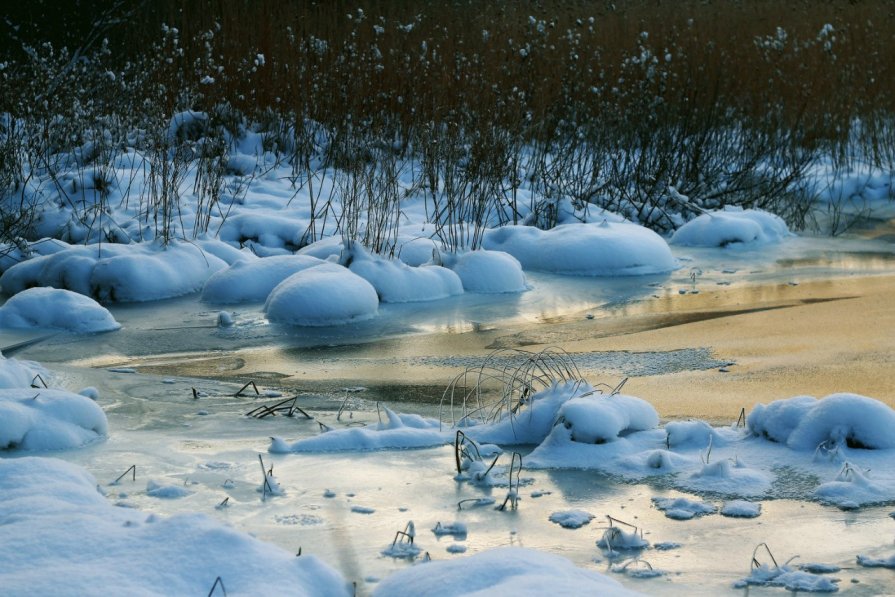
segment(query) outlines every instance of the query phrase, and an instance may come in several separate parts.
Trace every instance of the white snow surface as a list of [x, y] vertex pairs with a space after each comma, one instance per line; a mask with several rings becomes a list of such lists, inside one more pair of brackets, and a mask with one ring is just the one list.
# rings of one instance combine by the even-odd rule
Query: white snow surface
[[118, 330], [121, 326], [107, 309], [89, 297], [67, 290], [44, 287], [36, 287], [21, 291], [9, 299], [0, 309], [0, 327], [17, 328], [51, 328], [65, 330], [77, 333], [95, 333]]
[[191, 243], [173, 241], [164, 247], [161, 243], [73, 245], [62, 251], [21, 262], [7, 269], [0, 278], [0, 286], [5, 294], [12, 295], [34, 286], [47, 286], [74, 291], [102, 302], [138, 302], [165, 299], [195, 292], [201, 289], [208, 277], [227, 266], [225, 261]]
[[552, 595], [637, 595], [616, 581], [598, 572], [579, 568], [563, 557], [518, 547], [507, 547], [490, 550], [477, 554], [447, 561], [432, 561], [407, 568], [390, 576], [380, 583], [374, 592], [374, 597], [396, 597], [426, 595], [438, 595], [442, 597], [483, 597], [497, 595], [533, 596]]
[[776, 243], [791, 235], [785, 222], [778, 216], [762, 210], [735, 208], [730, 207], [726, 209], [703, 214], [684, 224], [674, 232], [669, 242], [674, 245], [708, 247], [724, 247], [732, 245], [744, 245]]
[[122, 595], [147, 596], [207, 594], [220, 576], [228, 595], [271, 595], [346, 596], [352, 594], [341, 575], [312, 555], [297, 556], [232, 529], [202, 514], [185, 514], [162, 519], [130, 508], [114, 507], [99, 493], [96, 479], [82, 468], [56, 459], [29, 457], [0, 460], [0, 524], [5, 539], [0, 543], [0, 585], [6, 595]]
[[376, 290], [369, 282], [345, 268], [335, 264], [325, 264], [300, 271], [287, 278], [273, 289], [265, 303], [265, 312], [270, 320], [275, 322], [303, 326], [323, 326], [338, 325], [370, 319], [378, 313], [379, 300]]
[[11, 389], [0, 389], [0, 450], [44, 451], [77, 448], [105, 437], [108, 431], [108, 422], [105, 414], [98, 404], [88, 397], [58, 389], [45, 389], [15, 388]]
[[631, 223], [619, 223], [605, 221], [599, 224], [564, 224], [548, 230], [543, 230], [529, 226], [506, 226], [486, 231], [483, 243], [485, 249], [504, 251], [514, 256], [526, 269], [584, 276], [622, 276], [667, 273], [679, 267], [666, 241], [660, 236], [647, 228]]

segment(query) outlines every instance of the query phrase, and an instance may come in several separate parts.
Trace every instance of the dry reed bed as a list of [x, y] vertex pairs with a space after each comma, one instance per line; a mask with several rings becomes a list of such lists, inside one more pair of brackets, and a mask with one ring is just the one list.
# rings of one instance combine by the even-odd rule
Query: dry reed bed
[[[265, 147], [291, 161], [296, 187], [308, 190], [320, 215], [331, 214], [331, 200], [312, 188], [322, 175], [334, 177], [345, 208], [333, 226], [380, 252], [391, 252], [402, 195], [394, 183], [411, 158], [419, 160], [414, 189], [431, 195], [439, 235], [449, 250], [479, 243], [486, 222], [528, 220], [544, 227], [555, 225], [559, 201], [610, 208], [662, 231], [703, 209], [733, 204], [769, 208], [801, 227], [810, 216], [811, 186], [805, 174], [822, 159], [844, 170], [860, 163], [891, 170], [895, 161], [892, 100], [895, 82], [895, 35], [892, 5], [881, 0], [812, 2], [664, 1], [642, 2], [371, 2], [168, 2], [143, 4], [122, 18], [123, 4], [99, 15], [67, 48], [12, 36], [0, 75], [0, 127], [0, 187], [14, 198], [31, 176], [61, 172], [74, 161], [102, 186], [103, 172], [126, 147], [139, 147], [152, 173], [149, 188], [134, 190], [145, 217], [163, 237], [189, 233], [174, 227], [181, 198], [192, 189], [203, 214], [191, 234], [206, 231], [225, 173], [224, 130], [236, 135], [247, 124], [265, 133]], [[171, 139], [166, 136], [171, 115], [187, 108], [209, 113], [205, 129]], [[29, 211], [22, 193], [18, 204], [2, 208], [3, 241], [27, 229]], [[97, 215], [64, 194], [82, 222], [91, 226]], [[521, 207], [518, 190], [532, 188], [537, 201]], [[309, 228], [308, 243], [324, 231]], [[361, 227], [362, 216], [377, 223]]]

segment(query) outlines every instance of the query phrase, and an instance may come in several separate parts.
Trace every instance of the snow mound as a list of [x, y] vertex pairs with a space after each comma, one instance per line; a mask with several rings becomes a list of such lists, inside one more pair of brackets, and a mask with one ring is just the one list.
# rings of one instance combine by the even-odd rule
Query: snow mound
[[737, 518], [755, 518], [761, 515], [761, 504], [745, 500], [731, 500], [724, 503], [719, 513], [723, 516]]
[[676, 520], [688, 520], [696, 517], [716, 513], [717, 507], [707, 502], [691, 500], [687, 498], [660, 498], [654, 497], [652, 500], [656, 508], [665, 513], [666, 517]]
[[308, 256], [281, 255], [262, 258], [245, 258], [214, 274], [207, 280], [202, 292], [202, 300], [213, 304], [234, 304], [248, 302], [264, 302], [275, 287], [290, 276], [306, 269], [323, 264], [322, 260]]
[[773, 402], [769, 405], [757, 404], [747, 417], [747, 426], [754, 433], [798, 450], [815, 450], [822, 444], [872, 449], [895, 449], [895, 410], [874, 399], [854, 394], [841, 393], [831, 395], [820, 400], [803, 396]]
[[517, 259], [505, 252], [493, 250], [477, 250], [454, 256], [447, 256], [443, 258], [446, 265], [452, 269], [459, 277], [465, 290], [470, 292], [489, 293], [517, 293], [527, 290], [526, 279], [521, 265]]
[[526, 445], [539, 444], [548, 437], [556, 424], [559, 411], [564, 403], [579, 396], [592, 393], [594, 389], [584, 381], [566, 381], [564, 382], [554, 382], [551, 386], [540, 391], [524, 401], [522, 408], [518, 409], [515, 415], [505, 415], [495, 422], [484, 424], [477, 424], [464, 429], [464, 433], [478, 442], [491, 443], [502, 445]]
[[106, 415], [98, 405], [88, 397], [60, 390], [41, 389], [37, 390], [5, 389], [0, 391], [0, 450], [13, 449], [35, 451], [71, 449], [93, 442], [107, 434], [108, 426]]
[[705, 448], [709, 445], [717, 446], [726, 444], [724, 437], [715, 429], [705, 421], [699, 420], [692, 420], [688, 421], [675, 421], [665, 424], [667, 446], [671, 448]]
[[198, 291], [212, 274], [227, 266], [226, 262], [190, 243], [171, 241], [166, 247], [158, 243], [85, 245], [71, 246], [63, 251], [33, 258], [10, 267], [0, 278], [0, 284], [4, 293], [12, 295], [35, 286], [47, 286], [74, 291], [102, 302], [136, 302], [157, 300], [179, 296]]
[[349, 267], [350, 271], [364, 279], [375, 288], [380, 300], [385, 303], [399, 303], [435, 300], [462, 294], [464, 288], [459, 276], [449, 269], [438, 266], [427, 266], [411, 267], [401, 261], [384, 259], [370, 254], [359, 246], [352, 249], [352, 257]]
[[743, 210], [739, 208], [729, 207], [724, 210], [703, 214], [681, 226], [671, 237], [670, 243], [674, 245], [709, 247], [722, 247], [734, 244], [770, 243], [779, 242], [790, 233], [784, 221], [778, 216], [762, 210]]
[[580, 510], [567, 510], [552, 513], [549, 517], [550, 521], [568, 529], [576, 529], [586, 525], [594, 518], [594, 515], [588, 512]]
[[299, 440], [291, 444], [278, 437], [271, 438], [270, 453], [310, 452], [369, 451], [388, 449], [409, 449], [439, 446], [448, 443], [453, 439], [449, 430], [440, 431], [440, 424], [438, 420], [424, 418], [417, 415], [396, 413], [385, 406], [386, 420], [373, 427], [353, 427], [328, 431], [317, 436]]
[[20, 292], [9, 299], [0, 309], [0, 327], [21, 328], [54, 328], [80, 333], [96, 333], [116, 330], [121, 327], [108, 310], [89, 297], [67, 290], [50, 288], [35, 287]]
[[687, 487], [699, 491], [708, 491], [724, 493], [730, 495], [751, 496], [763, 494], [770, 489], [773, 479], [773, 475], [767, 471], [751, 468], [738, 458], [722, 458], [703, 465], [700, 469], [692, 473], [687, 481]]
[[734, 588], [744, 588], [748, 586], [781, 587], [789, 591], [820, 592], [835, 592], [839, 590], [836, 579], [793, 568], [789, 566], [773, 567], [763, 565], [752, 570], [750, 576], [743, 579], [734, 584]]
[[564, 224], [548, 230], [527, 226], [507, 226], [486, 231], [482, 245], [487, 249], [504, 251], [514, 256], [526, 269], [573, 275], [592, 276], [617, 276], [667, 273], [677, 268], [677, 264], [666, 241], [656, 233], [644, 227], [629, 223], [612, 223], [605, 221], [600, 224]]
[[334, 264], [326, 264], [301, 271], [287, 278], [273, 289], [265, 305], [265, 312], [271, 321], [302, 326], [319, 326], [340, 325], [370, 319], [377, 314], [379, 301], [375, 288], [362, 278], [342, 267]]
[[48, 371], [37, 363], [29, 361], [20, 361], [16, 359], [8, 359], [0, 353], [0, 389], [7, 388], [30, 388], [32, 382], [38, 374], [46, 378], [48, 375]]
[[859, 566], [871, 568], [884, 568], [895, 569], [895, 554], [894, 554], [886, 558], [874, 558], [864, 555], [858, 555], [856, 559]]
[[636, 595], [613, 579], [595, 571], [579, 568], [563, 557], [529, 549], [514, 547], [505, 547], [485, 551], [475, 555], [443, 561], [434, 561], [404, 569], [388, 577], [378, 585], [373, 593], [375, 597], [394, 597], [428, 595], [447, 597], [498, 595], [578, 595], [589, 594], [611, 596]]
[[282, 209], [264, 209], [256, 208], [248, 212], [242, 212], [229, 216], [218, 231], [220, 240], [236, 247], [251, 246], [258, 254], [271, 255], [291, 253], [301, 247], [308, 228], [308, 221], [294, 216]]
[[642, 399], [619, 394], [609, 396], [587, 396], [570, 399], [561, 406], [556, 423], [563, 425], [569, 432], [571, 441], [589, 444], [601, 444], [616, 440], [621, 434], [655, 428], [659, 422], [659, 417], [652, 405]]
[[[201, 514], [178, 515], [164, 520], [132, 509], [112, 506], [97, 490], [97, 480], [81, 468], [56, 459], [32, 458], [0, 459], [0, 513], [4, 539], [0, 544], [0, 585], [8, 595], [206, 595], [219, 576], [229, 595], [250, 595], [351, 596], [343, 577], [311, 554], [296, 558], [293, 554], [235, 530]], [[47, 570], [64, 571], [64, 574], [46, 574]]]

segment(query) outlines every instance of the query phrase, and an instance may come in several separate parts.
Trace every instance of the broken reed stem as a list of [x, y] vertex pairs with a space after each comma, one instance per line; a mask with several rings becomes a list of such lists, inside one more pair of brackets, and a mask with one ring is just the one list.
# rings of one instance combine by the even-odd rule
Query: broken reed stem
[[311, 420], [315, 418], [296, 405], [298, 395], [281, 401], [273, 405], [261, 405], [244, 414], [249, 416], [260, 419], [268, 416], [275, 415], [279, 412], [285, 413], [286, 416], [293, 417], [296, 410], [302, 414], [306, 419]]
[[761, 563], [757, 559], [757, 553], [760, 548], [763, 547], [773, 563], [775, 568], [780, 568], [768, 545], [764, 542], [757, 545], [753, 551], [751, 562], [751, 569], [754, 570], [761, 567]]
[[34, 378], [31, 380], [31, 384], [30, 384], [32, 388], [40, 388], [41, 386], [36, 385], [35, 381], [39, 380], [41, 382], [42, 386], [44, 389], [48, 389], [48, 386], [44, 379], [42, 378], [40, 374], [36, 374]]
[[607, 518], [610, 524], [610, 528], [616, 525], [615, 523], [621, 524], [633, 529], [634, 533], [639, 535], [641, 539], [643, 536], [643, 531], [639, 527], [635, 525], [621, 520], [613, 517], [607, 514]]
[[235, 393], [233, 397], [240, 397], [245, 390], [250, 386], [253, 388], [256, 395], [261, 395], [254, 381], [250, 379], [250, 381], [240, 388], [240, 390]]
[[129, 473], [132, 473], [132, 481], [136, 482], [135, 481], [136, 469], [136, 464], [132, 465], [123, 473], [110, 484], [115, 485], [116, 484]]
[[[518, 500], [518, 491], [520, 484], [520, 478], [522, 467], [522, 458], [521, 454], [517, 452], [513, 452], [511, 460], [511, 464], [509, 474], [509, 487], [507, 496], [505, 500], [498, 510], [505, 511], [507, 503], [510, 503], [513, 509], [516, 509]], [[516, 478], [515, 489], [513, 484], [514, 472], [515, 469], [515, 480]], [[518, 458], [518, 468], [515, 466]]]
[[226, 597], [227, 593], [223, 582], [221, 577], [219, 575], [215, 580], [215, 581], [208, 594], [208, 597], [211, 597], [214, 593], [217, 587], [220, 586], [221, 590]]
[[349, 398], [349, 394], [347, 388], [345, 392], [345, 397], [337, 413], [337, 421], [339, 421], [342, 413], [344, 409], [347, 404]]
[[[261, 454], [258, 455], [264, 481], [262, 488], [262, 499], [265, 498], [268, 491], [273, 495], [272, 487], [269, 482], [268, 472], [265, 467]], [[272, 466], [269, 473], [272, 475]]]
[[745, 408], [743, 407], [740, 412], [739, 416], [736, 423], [736, 427], [741, 427], [741, 426], [745, 428], [746, 424], [746, 419]]

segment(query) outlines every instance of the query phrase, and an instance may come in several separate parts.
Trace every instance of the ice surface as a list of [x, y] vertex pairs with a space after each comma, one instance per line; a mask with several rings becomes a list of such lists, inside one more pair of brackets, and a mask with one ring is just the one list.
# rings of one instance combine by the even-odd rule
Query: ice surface
[[379, 584], [374, 593], [378, 597], [416, 596], [425, 594], [440, 595], [446, 597], [500, 595], [534, 596], [548, 594], [567, 594], [632, 595], [636, 593], [626, 589], [616, 581], [595, 571], [579, 568], [564, 558], [556, 555], [520, 548], [502, 548], [448, 561], [429, 562], [408, 568], [389, 577]]

